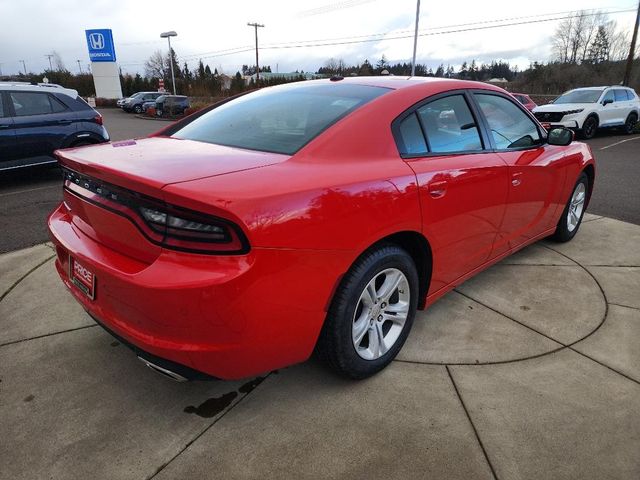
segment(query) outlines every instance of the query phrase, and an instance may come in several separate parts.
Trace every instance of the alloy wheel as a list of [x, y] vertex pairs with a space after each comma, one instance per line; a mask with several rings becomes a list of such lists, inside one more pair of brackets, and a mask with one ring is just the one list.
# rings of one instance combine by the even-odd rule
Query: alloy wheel
[[408, 317], [410, 308], [410, 289], [408, 281], [404, 273], [397, 268], [390, 268], [377, 273], [368, 283], [360, 295], [352, 321], [352, 340], [356, 351], [360, 357], [366, 360], [375, 360], [386, 354], [394, 345], [402, 332]]
[[567, 228], [569, 232], [573, 232], [576, 229], [580, 222], [584, 207], [586, 196], [586, 189], [585, 184], [581, 182], [576, 187], [573, 193], [567, 213]]

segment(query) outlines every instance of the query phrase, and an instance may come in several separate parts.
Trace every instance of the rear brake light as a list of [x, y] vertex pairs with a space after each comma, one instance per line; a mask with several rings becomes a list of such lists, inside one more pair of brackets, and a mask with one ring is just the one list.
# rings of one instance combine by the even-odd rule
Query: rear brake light
[[249, 249], [247, 240], [240, 228], [231, 221], [218, 217], [166, 204], [155, 199], [112, 185], [101, 182], [69, 170], [64, 169], [65, 189], [88, 201], [99, 205], [127, 218], [135, 224], [148, 240], [164, 247], [198, 253], [237, 254], [246, 253]]
[[93, 120], [95, 120], [93, 121], [99, 125], [103, 125], [103, 119], [102, 115], [99, 114], [95, 116]]

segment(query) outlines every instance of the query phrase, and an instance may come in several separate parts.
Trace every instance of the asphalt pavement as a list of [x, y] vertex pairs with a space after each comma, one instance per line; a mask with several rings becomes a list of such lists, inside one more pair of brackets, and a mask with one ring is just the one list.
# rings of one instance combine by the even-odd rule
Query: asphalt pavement
[[[42, 243], [48, 240], [45, 223], [47, 216], [62, 199], [60, 171], [55, 167], [25, 169], [0, 175], [0, 254]], [[640, 225], [640, 190], [637, 183], [640, 178], [640, 135], [627, 136], [612, 132], [603, 132], [589, 142], [595, 155], [597, 163], [596, 185], [589, 210], [593, 214], [602, 215]], [[148, 135], [167, 125], [163, 122], [141, 119], [117, 109], [103, 109], [101, 113], [113, 141]]]

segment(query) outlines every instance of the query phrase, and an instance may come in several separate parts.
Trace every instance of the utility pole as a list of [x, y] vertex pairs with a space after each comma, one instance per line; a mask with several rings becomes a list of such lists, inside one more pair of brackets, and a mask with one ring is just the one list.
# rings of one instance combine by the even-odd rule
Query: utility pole
[[78, 58], [77, 62], [79, 67], [80, 74], [82, 74], [83, 73], [81, 65], [81, 62]]
[[639, 0], [638, 8], [635, 25], [630, 47], [629, 55], [627, 61], [623, 83], [623, 85], [628, 86], [630, 81], [632, 67], [634, 59], [635, 53], [635, 49], [638, 33], [638, 29], [640, 21], [640, 2]]
[[255, 33], [255, 39], [256, 61], [256, 85], [259, 81], [259, 71], [258, 50], [258, 35], [257, 30], [259, 27], [263, 27], [266, 25], [255, 23], [247, 23], [248, 26], [250, 26], [254, 27]]
[[22, 62], [24, 70], [25, 76], [27, 75], [27, 71], [26, 64], [24, 60], [20, 60], [20, 62]]
[[420, 6], [420, 0], [417, 0], [416, 16], [415, 23], [414, 43], [413, 52], [411, 71], [411, 76], [415, 76], [416, 51], [417, 50], [418, 28], [419, 24]]
[[52, 54], [48, 54], [44, 56], [47, 57], [49, 61], [50, 67], [50, 71], [53, 71], [51, 58], [55, 55]]

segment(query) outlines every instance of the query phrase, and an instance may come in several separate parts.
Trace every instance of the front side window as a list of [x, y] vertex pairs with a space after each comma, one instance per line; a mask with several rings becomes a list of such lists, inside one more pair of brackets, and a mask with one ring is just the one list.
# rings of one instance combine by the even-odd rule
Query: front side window
[[302, 83], [281, 88], [266, 89], [245, 95], [223, 104], [190, 122], [175, 132], [172, 137], [254, 150], [286, 154], [293, 154], [335, 122], [368, 102], [390, 90], [386, 88], [352, 84], [307, 84]]
[[497, 95], [476, 93], [474, 95], [487, 121], [494, 141], [497, 149], [508, 149], [532, 147], [541, 144], [542, 140], [535, 122], [517, 106], [509, 100], [503, 97]]
[[12, 101], [16, 116], [24, 116], [48, 114], [53, 112], [48, 93], [30, 92], [10, 92], [11, 101]]
[[0, 92], [0, 118], [4, 117], [4, 105], [2, 92]]
[[614, 94], [612, 90], [608, 90], [610, 91], [607, 91], [602, 100], [603, 105], [605, 101], [607, 101], [614, 102], [615, 100]]
[[483, 148], [477, 124], [462, 94], [455, 94], [430, 102], [417, 110], [417, 114], [426, 134], [429, 150], [433, 153], [450, 153], [476, 151]]

